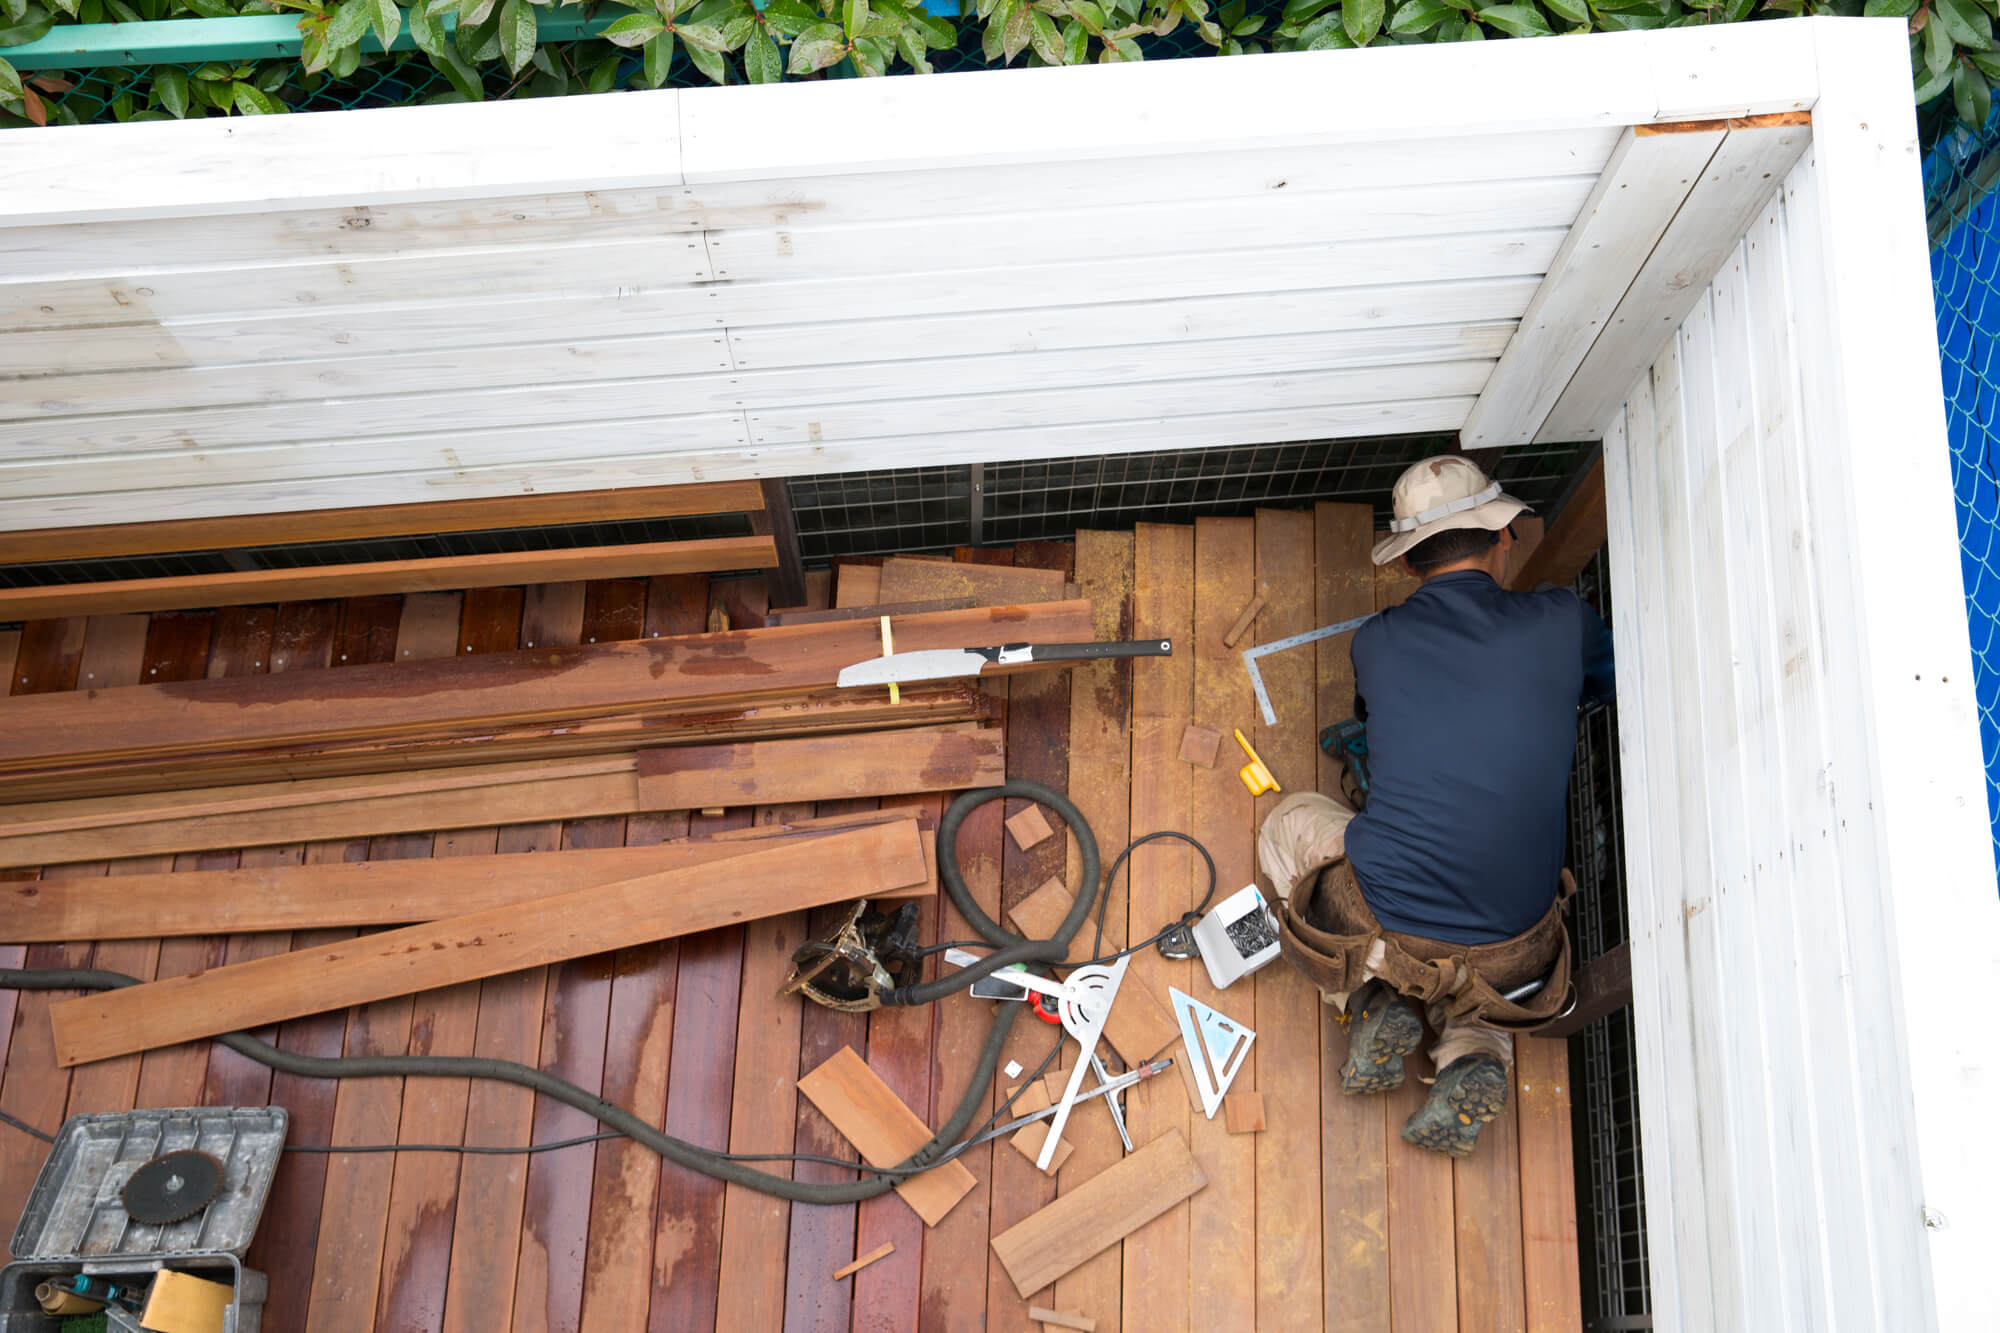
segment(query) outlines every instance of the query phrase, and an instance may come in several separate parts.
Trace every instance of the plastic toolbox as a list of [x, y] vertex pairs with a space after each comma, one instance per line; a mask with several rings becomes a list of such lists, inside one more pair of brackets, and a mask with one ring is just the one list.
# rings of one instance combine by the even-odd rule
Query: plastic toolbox
[[[281, 1107], [196, 1107], [79, 1115], [65, 1122], [27, 1199], [11, 1245], [17, 1260], [0, 1270], [0, 1333], [56, 1333], [62, 1319], [44, 1314], [34, 1296], [37, 1285], [50, 1277], [85, 1273], [142, 1285], [147, 1275], [166, 1267], [230, 1284], [237, 1295], [225, 1314], [224, 1333], [258, 1333], [266, 1290], [265, 1276], [242, 1265], [267, 1198], [287, 1130], [287, 1112]], [[163, 1226], [134, 1222], [123, 1210], [119, 1193], [134, 1171], [152, 1157], [180, 1149], [199, 1149], [224, 1163], [223, 1186], [215, 1199], [191, 1217]]]

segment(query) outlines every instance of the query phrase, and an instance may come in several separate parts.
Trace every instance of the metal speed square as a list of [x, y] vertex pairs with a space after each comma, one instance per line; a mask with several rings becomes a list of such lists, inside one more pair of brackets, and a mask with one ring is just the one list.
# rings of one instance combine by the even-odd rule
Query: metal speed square
[[1233, 1079], [1243, 1066], [1257, 1034], [1175, 988], [1168, 988], [1190, 1063], [1190, 1071], [1200, 1095], [1205, 1117], [1212, 1119]]

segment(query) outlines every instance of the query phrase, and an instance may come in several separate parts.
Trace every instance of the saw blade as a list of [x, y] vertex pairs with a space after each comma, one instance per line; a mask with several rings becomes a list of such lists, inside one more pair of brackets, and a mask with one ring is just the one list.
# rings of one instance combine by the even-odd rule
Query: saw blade
[[119, 1194], [126, 1213], [136, 1222], [153, 1225], [167, 1225], [195, 1215], [220, 1194], [225, 1176], [222, 1162], [207, 1153], [190, 1149], [170, 1152], [146, 1161], [130, 1177]]

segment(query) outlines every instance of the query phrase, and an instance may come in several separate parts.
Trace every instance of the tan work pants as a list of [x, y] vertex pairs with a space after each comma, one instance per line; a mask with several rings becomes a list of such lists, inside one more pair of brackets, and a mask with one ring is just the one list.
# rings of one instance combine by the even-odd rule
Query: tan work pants
[[[1308, 874], [1317, 875], [1345, 857], [1345, 828], [1356, 812], [1339, 800], [1317, 792], [1290, 794], [1271, 812], [1260, 829], [1257, 846], [1258, 863], [1275, 895], [1285, 899]], [[1514, 1051], [1513, 1036], [1468, 1017], [1450, 1017], [1440, 1005], [1430, 1005], [1425, 1016], [1438, 1036], [1429, 1053], [1436, 1071], [1467, 1055], [1490, 1054], [1512, 1071]], [[1322, 924], [1335, 933], [1360, 933], [1380, 928], [1349, 873], [1334, 877], [1328, 888], [1347, 889], [1322, 895], [1334, 918]], [[1370, 948], [1363, 979], [1375, 976], [1387, 948], [1379, 939]], [[1344, 1015], [1351, 991], [1335, 993], [1322, 991], [1322, 999]], [[1427, 943], [1416, 937], [1404, 937], [1405, 945]]]

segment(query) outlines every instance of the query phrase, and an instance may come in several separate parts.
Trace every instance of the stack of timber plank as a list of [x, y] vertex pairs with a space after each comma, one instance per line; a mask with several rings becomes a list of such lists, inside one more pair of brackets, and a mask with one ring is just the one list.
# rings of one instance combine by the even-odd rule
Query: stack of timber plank
[[[911, 687], [892, 703], [886, 690], [838, 691], [839, 669], [882, 652], [881, 625], [855, 620], [350, 667], [337, 672], [231, 678], [0, 699], [1, 868], [704, 807], [765, 806], [946, 791], [1004, 781], [1005, 759], [995, 706], [976, 680]], [[776, 823], [651, 847], [131, 875], [113, 885], [59, 878], [11, 882], [0, 896], [0, 943], [362, 928], [381, 932], [59, 1004], [54, 1024], [59, 1061], [79, 1064], [824, 904], [935, 893], [934, 818], [905, 809]], [[899, 650], [1091, 638], [1090, 605], [1076, 600], [927, 612], [895, 618]]]

